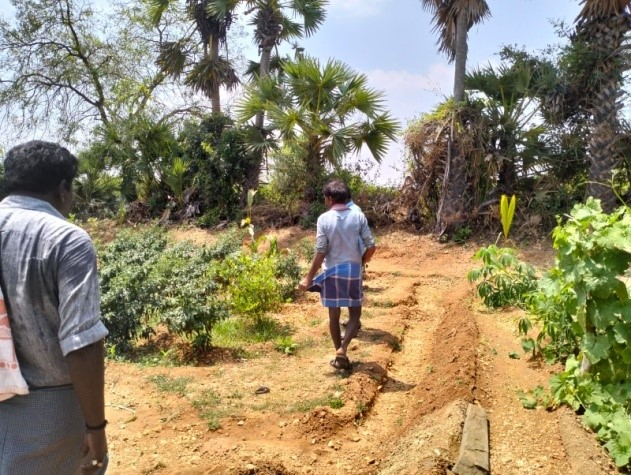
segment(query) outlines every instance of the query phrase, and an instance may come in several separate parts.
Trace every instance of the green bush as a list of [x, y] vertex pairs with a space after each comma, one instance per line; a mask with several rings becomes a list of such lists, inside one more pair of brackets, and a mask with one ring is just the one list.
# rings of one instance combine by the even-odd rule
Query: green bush
[[526, 295], [535, 290], [537, 283], [535, 269], [527, 263], [523, 263], [518, 259], [514, 250], [510, 248], [499, 248], [495, 244], [479, 249], [473, 257], [477, 260], [482, 260], [483, 264], [481, 268], [471, 270], [468, 274], [468, 281], [473, 282], [483, 279], [477, 285], [477, 290], [485, 305], [492, 308], [499, 308], [509, 306], [524, 307]]
[[[188, 243], [180, 243], [169, 247], [163, 231], [155, 229], [139, 233], [123, 232], [99, 254], [101, 282], [101, 304], [103, 319], [110, 332], [108, 342], [122, 352], [130, 349], [134, 339], [140, 336], [149, 336], [157, 324], [165, 324], [169, 332], [190, 339], [195, 347], [209, 347], [212, 327], [217, 321], [228, 316], [227, 306], [219, 297], [217, 284], [212, 280], [209, 270], [214, 259], [218, 254]], [[220, 254], [225, 249], [221, 248], [215, 250]]]
[[131, 342], [139, 336], [147, 336], [152, 330], [146, 318], [148, 309], [158, 306], [160, 297], [158, 284], [149, 278], [153, 267], [168, 243], [163, 232], [155, 229], [143, 233], [121, 232], [116, 239], [99, 252], [99, 264], [101, 295], [101, 309], [103, 320], [109, 331], [108, 342], [123, 352], [131, 348]]
[[227, 305], [218, 298], [218, 285], [210, 279], [209, 268], [210, 260], [207, 253], [189, 243], [179, 243], [164, 251], [157, 260], [148, 278], [160, 289], [160, 298], [152, 311], [160, 323], [165, 324], [170, 332], [191, 339], [193, 346], [202, 349], [211, 346], [211, 331], [214, 324], [228, 316]]
[[229, 256], [216, 266], [216, 278], [222, 284], [230, 303], [231, 310], [238, 315], [256, 319], [262, 318], [267, 312], [277, 310], [284, 301], [279, 283], [276, 277], [276, 258], [269, 256], [254, 254], [237, 253]]

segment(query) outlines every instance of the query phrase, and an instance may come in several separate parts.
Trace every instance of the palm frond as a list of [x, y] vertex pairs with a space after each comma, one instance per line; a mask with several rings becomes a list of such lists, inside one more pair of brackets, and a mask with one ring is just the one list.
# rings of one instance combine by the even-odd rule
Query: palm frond
[[178, 78], [182, 74], [188, 61], [188, 56], [185, 42], [181, 40], [173, 42], [167, 42], [162, 45], [156, 61], [157, 64], [165, 74]]
[[195, 90], [203, 93], [210, 97], [212, 93], [222, 86], [232, 89], [239, 83], [239, 79], [231, 65], [231, 63], [221, 56], [217, 58], [205, 58], [197, 62], [188, 73], [185, 79], [185, 84], [192, 87]]
[[149, 16], [151, 23], [155, 26], [159, 25], [160, 22], [165, 11], [167, 10], [171, 3], [178, 0], [148, 0], [148, 10]]
[[631, 6], [631, 2], [628, 0], [581, 0], [582, 8], [575, 21], [579, 23], [589, 21], [605, 18], [614, 15], [622, 14], [626, 11], [628, 12]]
[[293, 0], [292, 7], [297, 13], [303, 17], [304, 21], [304, 32], [306, 37], [313, 35], [323, 23], [326, 17], [326, 6], [328, 6], [328, 1], [324, 0]]

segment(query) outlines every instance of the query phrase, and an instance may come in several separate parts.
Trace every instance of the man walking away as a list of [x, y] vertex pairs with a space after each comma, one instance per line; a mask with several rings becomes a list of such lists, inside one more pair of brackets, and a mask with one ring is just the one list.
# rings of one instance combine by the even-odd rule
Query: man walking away
[[[362, 279], [361, 269], [372, 257], [376, 249], [374, 240], [362, 211], [350, 210], [346, 204], [350, 197], [347, 185], [340, 180], [333, 180], [324, 187], [325, 204], [329, 210], [318, 217], [316, 237], [316, 252], [310, 270], [298, 285], [302, 291], [316, 286], [320, 292], [323, 306], [328, 308], [330, 333], [336, 352], [335, 358], [330, 364], [337, 369], [350, 369], [351, 365], [347, 355], [348, 346], [357, 333], [359, 327], [363, 300]], [[344, 337], [341, 336], [340, 321], [341, 307], [349, 307], [349, 319]], [[324, 263], [326, 269], [316, 277], [315, 275]], [[360, 244], [360, 239], [365, 248], [363, 254]]]

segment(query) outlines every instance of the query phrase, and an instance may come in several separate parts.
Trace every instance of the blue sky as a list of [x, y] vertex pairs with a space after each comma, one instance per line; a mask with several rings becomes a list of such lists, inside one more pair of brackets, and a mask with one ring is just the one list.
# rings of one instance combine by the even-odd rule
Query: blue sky
[[[430, 110], [453, 91], [453, 65], [447, 63], [446, 57], [438, 52], [436, 46], [436, 34], [432, 32], [431, 16], [421, 8], [420, 0], [330, 0], [326, 21], [314, 36], [302, 42], [308, 53], [325, 61], [330, 57], [341, 60], [357, 71], [366, 74], [372, 87], [385, 93], [386, 106], [404, 127], [411, 120]], [[497, 54], [502, 45], [517, 45], [534, 52], [559, 41], [550, 20], [562, 20], [571, 25], [580, 10], [579, 0], [487, 0], [492, 16], [470, 30], [468, 68], [499, 62]], [[384, 183], [400, 181], [404, 173], [403, 146], [399, 142], [390, 147], [388, 155], [378, 170], [377, 182]]]

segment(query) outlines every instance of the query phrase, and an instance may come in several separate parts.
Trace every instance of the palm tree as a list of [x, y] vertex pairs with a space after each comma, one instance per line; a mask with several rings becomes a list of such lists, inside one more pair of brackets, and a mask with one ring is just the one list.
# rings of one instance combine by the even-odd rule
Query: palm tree
[[[421, 5], [433, 15], [434, 30], [438, 32], [439, 36], [437, 43], [439, 51], [446, 53], [450, 62], [455, 62], [453, 99], [458, 104], [464, 100], [466, 64], [468, 51], [467, 35], [470, 28], [490, 16], [490, 10], [485, 0], [421, 0]], [[447, 228], [447, 222], [455, 222], [462, 213], [465, 207], [463, 199], [465, 195], [466, 181], [466, 158], [458, 152], [455, 137], [455, 129], [461, 128], [455, 124], [451, 127], [447, 161], [443, 181], [443, 188], [437, 214], [437, 220], [436, 229], [438, 234], [444, 233]]]
[[631, 0], [581, 0], [583, 7], [577, 18], [577, 33], [575, 41], [584, 45], [591, 59], [592, 69], [588, 72], [591, 80], [585, 93], [587, 114], [591, 121], [591, 129], [587, 149], [590, 162], [587, 195], [600, 199], [602, 207], [605, 211], [610, 211], [616, 206], [617, 198], [612, 186], [615, 168], [622, 162], [620, 122], [618, 113], [621, 107], [623, 73], [629, 69], [629, 55], [625, 45], [631, 25], [630, 18]]
[[[176, 77], [185, 74], [184, 83], [210, 98], [213, 115], [221, 113], [220, 89], [222, 85], [230, 89], [235, 88], [239, 80], [233, 67], [226, 57], [220, 54], [220, 46], [226, 46], [227, 34], [232, 22], [232, 12], [227, 12], [219, 16], [212, 13], [209, 7], [210, 0], [186, 0], [186, 10], [194, 25], [193, 33], [198, 32], [203, 51], [201, 58], [196, 59], [194, 50], [191, 46], [192, 34], [176, 41], [166, 42], [163, 46], [157, 61], [164, 73]], [[168, 7], [178, 0], [151, 0], [152, 16], [153, 21], [157, 24]]]
[[[259, 68], [259, 78], [263, 79], [269, 76], [273, 50], [283, 41], [310, 36], [316, 31], [325, 19], [325, 8], [329, 1], [326, 0], [208, 0], [209, 8], [212, 14], [220, 17], [234, 11], [239, 4], [245, 8], [245, 15], [252, 15], [250, 23], [254, 28], [254, 42], [258, 46], [260, 55]], [[263, 155], [258, 165], [253, 167], [249, 175], [247, 188], [253, 189], [257, 188], [263, 160]], [[264, 139], [268, 132], [264, 127], [266, 111], [262, 109], [255, 116], [254, 125]], [[293, 17], [302, 18], [301, 22], [292, 21]]]
[[270, 129], [277, 132], [279, 137], [287, 145], [302, 149], [307, 183], [305, 198], [309, 203], [318, 198], [318, 190], [327, 165], [338, 166], [347, 154], [360, 152], [365, 145], [376, 161], [380, 163], [387, 150], [389, 142], [394, 140], [399, 129], [398, 123], [383, 109], [383, 94], [367, 87], [367, 76], [356, 73], [340, 61], [330, 60], [323, 66], [315, 58], [303, 57], [295, 61], [282, 62], [283, 72], [277, 78], [271, 77], [263, 78], [249, 87], [238, 109], [240, 120], [248, 121], [262, 111], [267, 111]]
[[490, 15], [490, 10], [485, 0], [420, 0], [423, 8], [433, 14], [434, 31], [438, 32], [439, 37], [437, 44], [439, 51], [446, 54], [450, 62], [455, 62], [453, 98], [457, 102], [464, 100], [466, 63], [468, 52], [468, 43], [467, 38], [468, 32], [472, 26], [487, 19]]
[[496, 69], [492, 66], [477, 68], [467, 75], [465, 81], [467, 90], [474, 94], [481, 94], [483, 105], [481, 112], [486, 124], [485, 134], [488, 138], [487, 153], [491, 155], [498, 177], [495, 191], [499, 194], [513, 195], [519, 173], [523, 176], [531, 174], [544, 154], [539, 141], [539, 136], [545, 132], [545, 128], [534, 122], [539, 113], [539, 97], [540, 83], [547, 79], [543, 64], [529, 64], [525, 61], [516, 61], [511, 64], [502, 63]]

